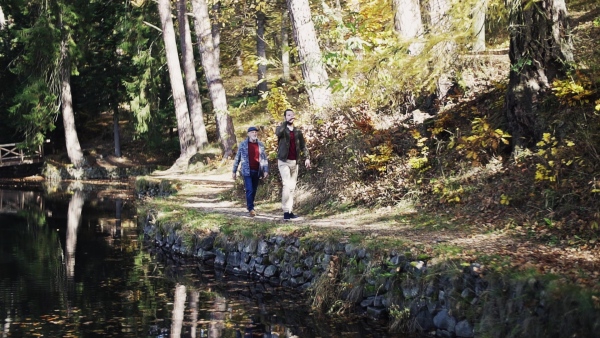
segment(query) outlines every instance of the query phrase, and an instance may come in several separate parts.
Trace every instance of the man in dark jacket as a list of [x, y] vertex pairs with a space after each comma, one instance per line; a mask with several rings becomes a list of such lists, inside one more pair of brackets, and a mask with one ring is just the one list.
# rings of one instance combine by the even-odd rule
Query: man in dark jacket
[[268, 175], [268, 162], [264, 144], [258, 140], [258, 129], [253, 126], [248, 129], [248, 137], [243, 141], [239, 145], [237, 153], [235, 157], [233, 166], [232, 177], [235, 181], [237, 175], [238, 167], [241, 163], [241, 174], [244, 180], [244, 184], [246, 196], [247, 208], [251, 217], [256, 215], [254, 208], [254, 202], [258, 186], [259, 178], [266, 178]]
[[302, 155], [305, 159], [305, 165], [307, 169], [311, 168], [309, 155], [304, 137], [300, 129], [294, 127], [295, 115], [293, 109], [286, 109], [284, 112], [284, 122], [276, 128], [276, 135], [278, 138], [278, 151], [277, 155], [278, 161], [278, 167], [282, 180], [283, 187], [282, 190], [282, 207], [284, 214], [284, 220], [288, 220], [298, 218], [293, 212], [293, 197], [297, 181], [298, 171], [299, 166], [298, 163]]

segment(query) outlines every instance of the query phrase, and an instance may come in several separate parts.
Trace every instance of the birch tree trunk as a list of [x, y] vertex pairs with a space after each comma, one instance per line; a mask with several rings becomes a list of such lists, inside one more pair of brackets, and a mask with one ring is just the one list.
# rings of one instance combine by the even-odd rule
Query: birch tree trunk
[[186, 97], [178, 54], [174, 29], [171, 14], [170, 0], [158, 0], [157, 5], [161, 23], [167, 61], [175, 109], [175, 113], [177, 121], [180, 149], [180, 157], [183, 158], [195, 154], [197, 150], [195, 144], [191, 122], [187, 105]]
[[285, 8], [282, 13], [281, 26], [281, 49], [282, 71], [282, 80], [285, 82], [289, 81], [290, 77], [290, 71], [289, 34], [289, 11]]
[[3, 30], [6, 24], [6, 21], [5, 16], [3, 12], [1, 5], [0, 7], [0, 30]]
[[544, 97], [549, 91], [551, 83], [554, 79], [565, 75], [569, 65], [573, 60], [573, 48], [568, 20], [568, 16], [565, 0], [545, 0], [531, 3], [511, 0], [510, 35], [509, 55], [511, 63], [506, 99], [507, 117], [509, 124], [509, 131], [512, 135], [513, 149], [518, 154], [522, 148], [533, 146], [542, 134], [540, 116], [541, 109], [540, 105]]
[[[440, 35], [449, 31], [450, 27], [450, 21], [446, 14], [450, 8], [450, 4], [449, 0], [429, 0], [428, 6], [430, 21], [430, 29], [433, 35]], [[448, 74], [444, 73], [438, 77], [436, 84], [436, 95], [439, 100], [445, 97], [452, 86], [452, 82], [450, 79]], [[435, 51], [442, 59], [452, 54], [455, 48], [453, 42], [446, 41], [442, 41], [435, 46]]]
[[195, 140], [196, 149], [202, 149], [209, 144], [203, 115], [202, 106], [195, 68], [195, 63], [191, 33], [188, 19], [186, 13], [186, 0], [178, 0], [177, 5], [177, 14], [183, 67], [185, 78], [185, 89], [191, 122], [193, 127], [193, 132]]
[[72, 164], [77, 168], [84, 166], [86, 162], [81, 148], [76, 129], [72, 100], [72, 96], [70, 82], [71, 69], [70, 58], [68, 50], [68, 38], [66, 35], [61, 43], [60, 54], [61, 63], [60, 67], [61, 79], [61, 109], [63, 120], [67, 153]]
[[423, 42], [414, 41], [422, 37], [424, 33], [424, 28], [422, 20], [419, 0], [393, 0], [394, 18], [394, 27], [402, 40], [413, 41], [408, 48], [410, 55], [419, 55], [423, 49]]
[[242, 51], [240, 50], [236, 55], [236, 67], [238, 72], [238, 76], [243, 76], [244, 72], [243, 64], [241, 54], [242, 56]]
[[486, 47], [485, 42], [485, 25], [486, 13], [488, 5], [488, 0], [480, 0], [475, 6], [473, 13], [473, 33], [475, 38], [473, 45], [473, 52], [481, 52], [485, 51]]
[[223, 153], [223, 158], [227, 158], [232, 156], [232, 150], [236, 142], [236, 138], [232, 119], [228, 112], [226, 97], [222, 79], [220, 73], [218, 51], [214, 42], [206, 0], [191, 0], [192, 4], [195, 23], [194, 27], [198, 41], [198, 46], [200, 53], [209, 92], [216, 118], [217, 133]]
[[264, 93], [268, 90], [268, 87], [266, 77], [266, 72], [267, 68], [266, 61], [266, 44], [264, 39], [264, 35], [266, 22], [266, 17], [264, 12], [258, 11], [256, 14], [256, 24], [257, 28], [256, 33], [256, 40], [258, 63], [257, 72], [258, 80], [258, 84], [257, 89], [259, 94]]
[[301, 64], [301, 68], [310, 103], [317, 108], [328, 107], [331, 102], [331, 91], [329, 87], [329, 79], [323, 62], [321, 53], [311, 16], [311, 13], [308, 0], [287, 0], [287, 4], [290, 14], [295, 39]]
[[214, 48], [217, 62], [220, 66], [220, 22], [219, 24], [220, 17], [220, 13], [221, 5], [220, 1], [216, 1], [212, 7], [212, 11], [214, 16], [212, 21], [211, 32], [213, 39]]

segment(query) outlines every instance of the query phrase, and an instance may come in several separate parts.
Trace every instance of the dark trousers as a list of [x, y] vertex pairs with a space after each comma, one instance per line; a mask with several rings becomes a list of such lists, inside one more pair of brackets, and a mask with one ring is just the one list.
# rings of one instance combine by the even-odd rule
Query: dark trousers
[[255, 170], [250, 170], [250, 176], [243, 176], [246, 196], [247, 206], [248, 211], [254, 210], [254, 202], [259, 181], [259, 171]]

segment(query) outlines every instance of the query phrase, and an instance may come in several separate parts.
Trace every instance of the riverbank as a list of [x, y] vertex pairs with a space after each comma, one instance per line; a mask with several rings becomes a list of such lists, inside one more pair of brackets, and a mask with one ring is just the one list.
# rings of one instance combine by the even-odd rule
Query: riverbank
[[[295, 222], [282, 222], [278, 203], [258, 202], [258, 217], [250, 218], [240, 200], [234, 199], [235, 189], [229, 173], [210, 172], [203, 174], [156, 174], [138, 179], [139, 214], [145, 228], [146, 237], [166, 251], [219, 266], [230, 272], [308, 291], [307, 298], [315, 309], [334, 314], [362, 313], [389, 318], [390, 330], [417, 331], [446, 336], [492, 336], [501, 337], [531, 335], [538, 337], [588, 335], [598, 329], [600, 312], [598, 263], [600, 257], [596, 243], [564, 246], [538, 241], [517, 225], [511, 226], [461, 218], [453, 213], [425, 215], [408, 206], [373, 209], [357, 207], [338, 213], [308, 215]], [[148, 197], [145, 191], [153, 189], [160, 198]]]

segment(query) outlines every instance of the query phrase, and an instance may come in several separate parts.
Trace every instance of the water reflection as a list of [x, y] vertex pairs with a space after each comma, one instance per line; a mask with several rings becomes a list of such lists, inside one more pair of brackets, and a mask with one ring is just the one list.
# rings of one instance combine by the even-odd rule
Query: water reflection
[[[382, 327], [362, 319], [337, 321], [317, 317], [306, 308], [302, 296], [271, 285], [236, 277], [210, 268], [183, 261], [143, 248], [138, 240], [131, 200], [123, 197], [109, 198], [81, 189], [72, 194], [44, 200], [40, 195], [4, 191], [2, 205], [11, 206], [10, 213], [0, 213], [0, 328], [2, 337], [28, 337], [35, 336], [58, 337], [70, 336], [85, 337], [199, 337], [206, 338], [227, 337], [387, 337]], [[9, 195], [14, 198], [6, 203]]]
[[181, 337], [182, 328], [183, 326], [184, 314], [186, 298], [186, 286], [179, 284], [175, 285], [174, 300], [174, 305], [172, 313], [171, 338], [177, 338]]
[[67, 221], [66, 244], [66, 263], [67, 279], [73, 279], [75, 268], [75, 253], [77, 241], [77, 231], [79, 227], [84, 201], [84, 197], [82, 191], [75, 191], [69, 203], [68, 210]]

